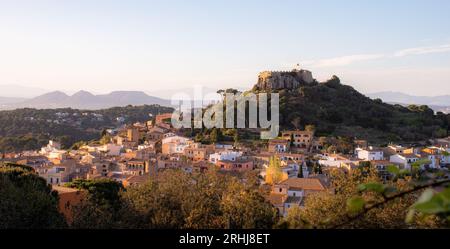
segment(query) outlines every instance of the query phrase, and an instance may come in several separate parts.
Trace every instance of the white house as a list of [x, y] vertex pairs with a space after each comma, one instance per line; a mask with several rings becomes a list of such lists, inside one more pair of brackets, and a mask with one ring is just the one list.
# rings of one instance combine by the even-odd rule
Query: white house
[[47, 155], [51, 153], [52, 152], [57, 151], [61, 151], [61, 144], [52, 140], [49, 140], [49, 142], [47, 146], [41, 148], [40, 154], [45, 155]]
[[421, 160], [425, 160], [429, 161], [429, 164], [425, 165], [421, 165], [424, 166], [426, 166], [430, 168], [440, 168], [440, 163], [441, 155], [436, 154], [432, 153], [427, 153], [429, 152], [422, 151], [419, 155]]
[[81, 147], [88, 150], [88, 152], [101, 152], [105, 153], [109, 156], [119, 156], [123, 147], [122, 145], [112, 144], [114, 143], [110, 143], [108, 144], [97, 146], [90, 146], [88, 145]]
[[322, 158], [317, 162], [321, 165], [327, 167], [336, 167], [340, 168], [344, 164], [356, 163], [357, 161], [351, 159], [340, 155], [329, 155], [327, 156], [322, 156]]
[[384, 152], [380, 149], [376, 149], [370, 146], [368, 149], [357, 148], [355, 151], [358, 158], [359, 159], [367, 161], [377, 161], [384, 160]]
[[287, 173], [289, 178], [294, 177], [298, 177], [299, 171], [300, 171], [300, 167], [302, 167], [303, 176], [304, 178], [308, 178], [309, 174], [308, 168], [305, 162], [304, 161], [300, 162], [295, 161], [291, 160], [287, 160], [289, 161], [282, 161], [281, 165], [285, 167], [282, 168], [283, 171]]
[[107, 154], [107, 155], [112, 156], [119, 156], [121, 152], [122, 148], [122, 146], [111, 143], [108, 144], [104, 145], [98, 150], [108, 153]]
[[219, 161], [236, 161], [237, 158], [241, 156], [242, 156], [242, 152], [237, 151], [233, 151], [225, 150], [227, 151], [218, 152], [210, 155], [209, 157], [209, 161], [212, 163], [216, 163]]
[[187, 148], [192, 142], [192, 140], [188, 138], [179, 136], [172, 136], [168, 137], [165, 137], [162, 141], [162, 153], [167, 155], [183, 153], [185, 148]]
[[397, 154], [390, 156], [389, 162], [401, 165], [406, 169], [411, 169], [411, 165], [419, 160], [418, 156], [414, 154]]

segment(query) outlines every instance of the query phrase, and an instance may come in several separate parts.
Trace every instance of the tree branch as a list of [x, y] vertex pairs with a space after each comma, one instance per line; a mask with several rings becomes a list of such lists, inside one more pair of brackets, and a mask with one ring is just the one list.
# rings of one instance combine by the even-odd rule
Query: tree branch
[[341, 227], [349, 224], [358, 219], [362, 217], [366, 214], [371, 210], [377, 208], [379, 208], [383, 206], [389, 202], [398, 198], [400, 198], [412, 193], [428, 188], [433, 187], [441, 186], [441, 185], [446, 183], [450, 183], [450, 179], [446, 179], [446, 180], [435, 181], [430, 183], [418, 186], [415, 187], [409, 190], [398, 193], [387, 197], [383, 195], [384, 199], [383, 201], [376, 203], [366, 207], [364, 207], [364, 210], [357, 215], [351, 217], [345, 221], [338, 224], [332, 226], [330, 229], [337, 229]]

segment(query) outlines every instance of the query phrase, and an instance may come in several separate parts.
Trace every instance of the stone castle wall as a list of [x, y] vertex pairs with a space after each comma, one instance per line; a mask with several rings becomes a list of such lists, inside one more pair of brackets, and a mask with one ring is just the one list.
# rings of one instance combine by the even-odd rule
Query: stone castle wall
[[313, 82], [314, 80], [310, 71], [304, 70], [295, 70], [290, 71], [264, 71], [260, 73], [258, 77], [258, 81], [257, 85], [259, 89], [265, 90], [288, 89], [293, 89], [297, 88], [302, 84], [308, 84]]

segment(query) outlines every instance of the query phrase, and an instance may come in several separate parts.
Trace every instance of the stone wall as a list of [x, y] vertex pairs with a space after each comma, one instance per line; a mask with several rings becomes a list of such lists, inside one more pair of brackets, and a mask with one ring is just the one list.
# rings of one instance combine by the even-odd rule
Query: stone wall
[[312, 72], [305, 70], [297, 70], [295, 69], [291, 71], [264, 71], [260, 73], [258, 77], [258, 81], [257, 85], [259, 89], [264, 90], [289, 89], [293, 89], [298, 88], [301, 84], [309, 84], [313, 82]]

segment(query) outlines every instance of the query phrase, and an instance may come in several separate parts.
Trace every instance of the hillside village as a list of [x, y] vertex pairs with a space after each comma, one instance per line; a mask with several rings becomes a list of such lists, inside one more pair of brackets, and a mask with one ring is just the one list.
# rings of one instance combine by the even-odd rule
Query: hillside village
[[0, 239], [5, 245], [34, 244], [63, 247], [130, 248], [136, 247], [205, 248], [272, 248], [318, 246], [361, 248], [371, 244], [381, 248], [397, 243], [402, 248], [422, 244], [426, 247], [449, 243], [450, 213], [450, 0], [383, 1], [181, 1], [34, 1], [0, 1], [0, 153]]
[[[142, 185], [168, 170], [178, 170], [187, 174], [204, 174], [209, 171], [217, 171], [222, 174], [231, 175], [243, 182], [247, 181], [248, 173], [256, 174], [259, 187], [266, 201], [278, 210], [278, 216], [286, 217], [292, 208], [302, 208], [311, 194], [334, 191], [330, 171], [337, 170], [347, 174], [365, 167], [372, 167], [383, 181], [387, 181], [393, 178], [393, 172], [410, 172], [414, 168], [440, 172], [447, 175], [450, 167], [450, 137], [430, 140], [425, 144], [400, 144], [390, 143], [386, 146], [375, 146], [366, 140], [355, 138], [349, 140], [318, 135], [314, 125], [302, 125], [297, 118], [292, 122], [295, 128], [281, 130], [278, 138], [258, 142], [250, 136], [239, 137], [243, 134], [248, 135], [252, 131], [245, 129], [240, 133], [234, 130], [233, 139], [218, 139], [219, 133], [222, 137], [226, 131], [214, 130], [208, 134], [188, 132], [186, 130], [173, 128], [171, 124], [171, 112], [162, 113], [157, 114], [149, 113], [139, 113], [149, 119], [145, 122], [127, 123], [123, 116], [118, 116], [114, 121], [117, 127], [103, 130], [101, 139], [78, 143], [66, 150], [60, 141], [50, 140], [47, 145], [36, 151], [32, 150], [2, 154], [0, 162], [29, 166], [59, 193], [59, 208], [69, 222], [72, 218], [72, 208], [84, 198], [79, 189], [70, 187], [70, 183], [79, 180], [91, 180], [108, 179], [119, 183], [126, 188]], [[295, 69], [289, 72], [262, 72], [255, 87], [260, 91], [292, 91], [306, 85], [317, 85], [310, 71]], [[54, 119], [44, 121], [68, 127], [81, 125], [70, 121], [78, 115], [89, 117], [98, 123], [104, 121], [105, 116], [97, 112], [68, 113], [68, 111], [58, 111]], [[30, 116], [28, 122], [35, 122], [37, 117]]]
[[[75, 194], [80, 190], [68, 188], [64, 185], [77, 179], [112, 179], [128, 187], [142, 184], [168, 169], [180, 169], [188, 174], [201, 173], [215, 169], [225, 174], [232, 174], [245, 181], [245, 172], [255, 172], [259, 175], [260, 187], [265, 193], [266, 200], [279, 210], [280, 215], [285, 216], [292, 207], [301, 207], [311, 193], [331, 190], [330, 182], [327, 172], [333, 168], [348, 172], [368, 164], [376, 168], [382, 179], [388, 179], [392, 176], [387, 169], [394, 166], [400, 170], [410, 170], [412, 166], [418, 163], [421, 168], [447, 172], [450, 165], [450, 137], [433, 140], [431, 146], [415, 147], [392, 144], [386, 147], [374, 147], [363, 140], [352, 141], [354, 146], [350, 154], [336, 153], [324, 147], [323, 138], [316, 137], [313, 127], [309, 127], [305, 130], [283, 130], [278, 138], [270, 140], [263, 146], [250, 150], [239, 142], [232, 142], [203, 144], [171, 127], [169, 120], [172, 113], [158, 114], [145, 123], [140, 122], [129, 124], [118, 129], [112, 129], [99, 141], [82, 145], [77, 149], [63, 150], [57, 141], [49, 141], [48, 145], [37, 151], [24, 151], [20, 153], [3, 154], [1, 161], [30, 166], [60, 194], [60, 203], [77, 203]], [[280, 177], [274, 177], [273, 168], [281, 172]], [[70, 205], [59, 205], [70, 211]]]

